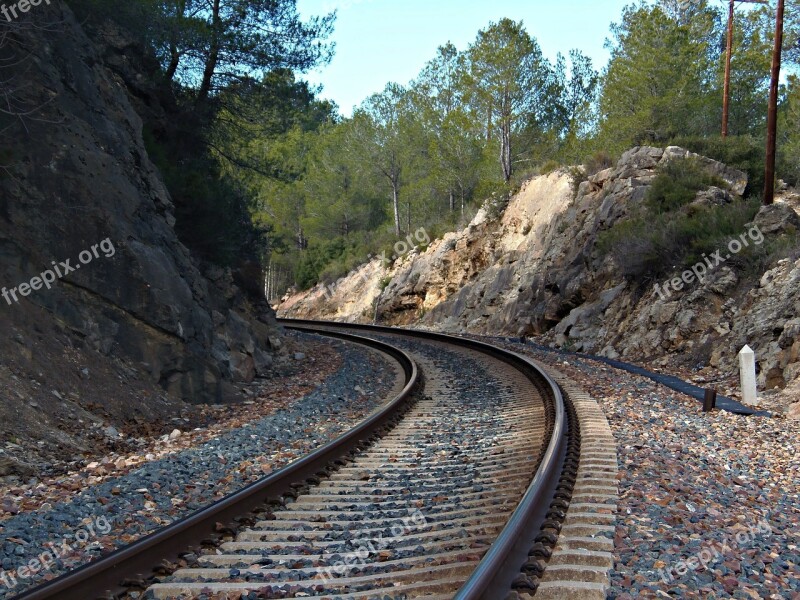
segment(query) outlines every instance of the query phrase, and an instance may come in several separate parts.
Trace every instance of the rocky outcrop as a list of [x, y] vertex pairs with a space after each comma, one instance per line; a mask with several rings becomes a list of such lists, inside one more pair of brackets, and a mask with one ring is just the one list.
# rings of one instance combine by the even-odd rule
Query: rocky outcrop
[[[625, 277], [611, 256], [596, 251], [598, 235], [629, 215], [645, 197], [661, 165], [676, 158], [692, 156], [724, 184], [699, 192], [696, 203], [730, 204], [745, 191], [747, 174], [710, 159], [693, 155], [680, 148], [637, 147], [627, 151], [613, 167], [590, 176], [573, 191], [570, 173], [564, 171], [534, 178], [512, 199], [500, 219], [490, 220], [482, 210], [468, 227], [434, 242], [426, 251], [410, 255], [386, 270], [373, 266], [373, 278], [364, 280], [362, 289], [373, 291], [369, 301], [378, 304], [378, 321], [493, 335], [543, 335], [544, 340], [563, 347], [637, 362], [666, 360], [690, 368], [709, 366], [734, 375], [738, 351], [746, 342], [758, 352], [760, 389], [783, 388], [800, 377], [800, 336], [798, 281], [800, 262], [788, 259], [775, 263], [760, 277], [744, 272], [733, 262], [712, 268], [702, 282], [696, 280], [665, 292]], [[347, 288], [349, 277], [335, 284], [326, 298], [298, 295], [278, 309], [286, 315], [325, 316], [348, 320], [365, 320], [362, 315], [342, 310], [338, 290]], [[797, 213], [786, 203], [763, 208], [741, 234], [762, 232], [768, 242], [800, 228]], [[381, 292], [375, 283], [379, 278], [391, 283]]]
[[[3, 134], [4, 171], [0, 181], [0, 280], [7, 288], [14, 288], [65, 260], [80, 268], [53, 283], [52, 289], [40, 289], [14, 303], [0, 301], [13, 320], [21, 322], [32, 307], [43, 308], [66, 333], [104, 355], [125, 358], [174, 395], [192, 402], [233, 400], [238, 394], [234, 384], [269, 374], [273, 352], [281, 343], [271, 307], [237, 287], [229, 270], [199, 266], [175, 235], [172, 199], [147, 155], [142, 136], [142, 120], [132, 104], [128, 82], [104, 62], [124, 61], [124, 50], [101, 54], [62, 2], [29, 13], [36, 26], [27, 21], [12, 29], [5, 49], [17, 59], [12, 75], [26, 82], [12, 93], [20, 114]], [[97, 252], [90, 262], [81, 265], [80, 254], [103, 242], [115, 252]], [[134, 100], [140, 106], [149, 102], [141, 81]]]

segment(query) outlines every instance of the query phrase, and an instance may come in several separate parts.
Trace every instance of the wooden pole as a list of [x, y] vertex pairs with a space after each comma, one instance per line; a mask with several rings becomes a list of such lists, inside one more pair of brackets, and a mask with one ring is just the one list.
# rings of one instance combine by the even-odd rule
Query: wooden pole
[[724, 84], [723, 112], [722, 123], [722, 137], [725, 139], [728, 135], [730, 95], [731, 71], [731, 62], [733, 43], [734, 20], [735, 6], [735, 0], [730, 0], [729, 7], [729, 15], [727, 35], [727, 45]]
[[784, 4], [784, 0], [778, 0], [775, 38], [772, 63], [770, 93], [768, 111], [767, 136], [765, 171], [764, 205], [771, 205], [774, 201], [775, 167], [777, 131], [777, 110], [783, 38]]

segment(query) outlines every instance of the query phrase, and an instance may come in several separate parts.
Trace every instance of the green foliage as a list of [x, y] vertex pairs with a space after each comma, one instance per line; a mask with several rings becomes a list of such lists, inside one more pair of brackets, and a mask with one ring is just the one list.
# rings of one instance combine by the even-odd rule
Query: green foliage
[[679, 132], [694, 135], [709, 135], [718, 128], [719, 119], [713, 115], [720, 97], [709, 93], [709, 84], [716, 76], [718, 45], [721, 33], [719, 11], [700, 1], [691, 15], [672, 13], [660, 5], [630, 5], [624, 9], [621, 23], [612, 26], [611, 60], [606, 70], [600, 100], [601, 136], [609, 150], [616, 154], [632, 145], [661, 144]]
[[729, 166], [743, 171], [748, 174], [748, 185], [744, 196], [757, 195], [763, 191], [764, 183], [764, 154], [765, 143], [763, 139], [749, 136], [730, 136], [724, 139], [718, 136], [704, 137], [693, 137], [684, 136], [673, 138], [669, 144], [679, 146], [700, 155], [717, 160]]
[[244, 79], [261, 77], [273, 71], [286, 70], [305, 72], [318, 65], [325, 64], [331, 59], [333, 48], [326, 40], [332, 34], [335, 13], [324, 16], [316, 16], [304, 21], [300, 18], [295, 0], [220, 0], [214, 3], [203, 0], [70, 0], [79, 16], [97, 22], [112, 19], [154, 50], [161, 64], [167, 80], [174, 80], [196, 92], [196, 98], [200, 103]]
[[[327, 242], [311, 244], [305, 252], [297, 268], [296, 277], [298, 286], [302, 289], [308, 289], [320, 280], [322, 272], [334, 261], [343, 257], [349, 249], [346, 241], [342, 238], [337, 238]], [[334, 275], [329, 273], [329, 279]], [[330, 280], [324, 283], [331, 283]]]
[[514, 153], [512, 146], [512, 133], [522, 128], [525, 123], [543, 122], [552, 116], [554, 97], [551, 93], [554, 80], [551, 67], [544, 57], [536, 40], [530, 37], [521, 22], [515, 22], [506, 18], [479, 32], [478, 37], [469, 50], [469, 94], [481, 114], [490, 115], [490, 122], [487, 127], [490, 138], [494, 128], [500, 143], [500, 163], [504, 181], [508, 183], [513, 173]]
[[[601, 255], [611, 254], [625, 277], [635, 281], [644, 281], [662, 278], [670, 273], [689, 268], [717, 250], [726, 248], [730, 239], [739, 236], [758, 211], [758, 200], [736, 201], [730, 205], [714, 206], [700, 206], [691, 204], [698, 192], [711, 186], [721, 186], [725, 184], [709, 174], [696, 159], [674, 159], [666, 164], [653, 182], [640, 208], [630, 219], [622, 220], [598, 236], [597, 249]], [[737, 260], [746, 260], [748, 255], [744, 253]]]
[[[737, 10], [734, 31], [734, 42], [731, 63], [731, 78], [729, 118], [729, 134], [733, 136], [762, 136], [766, 126], [766, 106], [768, 102], [768, 89], [774, 34], [774, 12], [772, 8], [762, 6], [749, 11]], [[719, 56], [715, 88], [721, 93], [724, 83], [724, 52]], [[721, 115], [717, 122], [721, 122]], [[761, 148], [763, 154], [764, 143]]]
[[[764, 110], [773, 14], [768, 7], [737, 6], [730, 128], [736, 136], [720, 141], [724, 21], [721, 6], [702, 0], [687, 5], [668, 0], [628, 5], [611, 33], [611, 60], [601, 75], [585, 54], [575, 49], [551, 62], [522, 24], [506, 18], [486, 26], [463, 52], [450, 43], [443, 45], [408, 86], [392, 84], [365, 101], [350, 119], [339, 118], [336, 105], [316, 98], [316, 91], [296, 75], [330, 59], [334, 14], [301, 21], [295, 0], [220, 0], [218, 12], [205, 0], [68, 0], [82, 19], [98, 24], [111, 17], [157, 57], [163, 78], [177, 95], [179, 109], [163, 123], [146, 122], [147, 144], [175, 199], [179, 236], [198, 256], [229, 266], [256, 256], [267, 260], [280, 275], [276, 287], [331, 282], [423, 225], [432, 237], [465, 225], [483, 203], [498, 217], [512, 195], [532, 175], [583, 162], [583, 168], [572, 168], [575, 188], [588, 177], [614, 164], [613, 158], [633, 144], [678, 145], [749, 173], [748, 195], [763, 188]], [[671, 165], [655, 182], [641, 215], [600, 237], [605, 251], [643, 244], [644, 263], [631, 266], [630, 273], [650, 273], [663, 261], [682, 262], [707, 245], [703, 225], [723, 233], [728, 227], [714, 209], [686, 210], [696, 191], [712, 182], [689, 163]], [[778, 175], [792, 183], [800, 181], [800, 90], [797, 78], [789, 76], [780, 112]], [[800, 21], [791, 13], [787, 21], [787, 60], [796, 66]], [[697, 250], [687, 236], [700, 234]], [[675, 239], [688, 247], [685, 255]]]
[[782, 105], [779, 115], [779, 125], [778, 132], [779, 136], [778, 161], [777, 170], [779, 176], [792, 185], [800, 185], [800, 78], [792, 74], [788, 79], [785, 100]]
[[644, 282], [662, 278], [672, 273], [687, 269], [703, 260], [703, 255], [711, 255], [718, 250], [724, 250], [731, 239], [742, 234], [747, 223], [751, 222], [759, 207], [758, 201], [737, 201], [731, 205], [704, 207], [697, 210], [651, 213], [621, 222], [599, 236], [597, 248], [601, 255], [611, 254], [625, 277], [632, 281]]
[[560, 162], [554, 159], [550, 159], [543, 164], [539, 167], [538, 172], [542, 175], [546, 175], [551, 173], [561, 168], [562, 166]]
[[653, 214], [663, 214], [678, 210], [694, 200], [698, 192], [711, 186], [724, 187], [724, 182], [710, 175], [697, 159], [674, 159], [667, 162], [650, 186], [645, 199], [645, 204]]

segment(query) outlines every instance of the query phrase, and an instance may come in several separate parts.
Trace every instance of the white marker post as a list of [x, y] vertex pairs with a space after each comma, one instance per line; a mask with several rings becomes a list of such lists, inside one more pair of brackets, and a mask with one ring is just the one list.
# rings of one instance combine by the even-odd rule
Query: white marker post
[[753, 405], [757, 403], [756, 370], [755, 363], [755, 355], [753, 350], [746, 344], [739, 354], [741, 391], [743, 403], [747, 405]]

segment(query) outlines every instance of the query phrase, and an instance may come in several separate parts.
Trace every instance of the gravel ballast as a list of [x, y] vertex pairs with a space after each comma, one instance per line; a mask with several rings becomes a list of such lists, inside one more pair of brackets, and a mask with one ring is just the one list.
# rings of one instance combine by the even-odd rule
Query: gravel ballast
[[646, 379], [592, 361], [545, 352], [526, 350], [540, 361], [551, 364], [572, 377], [601, 403], [616, 439], [620, 461], [620, 506], [615, 538], [615, 564], [609, 598], [628, 600], [635, 598], [749, 598], [800, 599], [800, 462], [796, 456], [800, 435], [800, 423], [782, 418], [744, 417], [719, 410], [705, 415], [696, 401]]
[[[108, 478], [98, 485], [88, 487], [71, 499], [7, 518], [0, 523], [0, 598], [12, 597], [31, 585], [104, 554], [208, 505], [300, 457], [350, 428], [383, 403], [396, 383], [397, 368], [373, 351], [348, 343], [328, 339], [314, 342], [331, 344], [341, 356], [343, 366], [313, 391], [282, 409], [224, 433], [195, 447], [184, 449], [147, 463], [120, 477]], [[33, 563], [47, 551], [56, 556], [55, 565], [48, 571]], [[35, 576], [26, 579], [25, 565], [30, 565]]]

